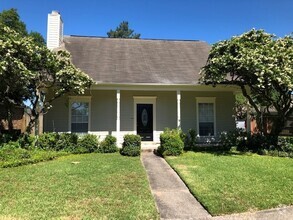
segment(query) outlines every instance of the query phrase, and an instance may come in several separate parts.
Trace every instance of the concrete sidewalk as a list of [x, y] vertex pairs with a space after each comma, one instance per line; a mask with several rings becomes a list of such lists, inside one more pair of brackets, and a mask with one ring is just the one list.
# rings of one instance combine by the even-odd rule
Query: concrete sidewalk
[[293, 220], [293, 206], [260, 211], [251, 213], [242, 213], [230, 215], [212, 217], [193, 196], [183, 182], [172, 168], [167, 163], [163, 158], [157, 156], [152, 152], [142, 152], [142, 161], [147, 173], [151, 187], [151, 189], [155, 199], [161, 219], [187, 219], [202, 220], [206, 219], [213, 220]]
[[160, 214], [160, 219], [210, 219], [211, 216], [200, 204], [189, 191], [183, 182], [178, 176], [174, 170], [169, 166], [163, 158], [157, 156], [151, 152], [142, 152], [142, 161], [147, 172], [151, 187], [152, 192], [155, 198], [156, 203]]
[[234, 214], [230, 215], [218, 216], [212, 218], [211, 220], [292, 220], [293, 218], [293, 207], [291, 206], [288, 207], [278, 208], [266, 210], [259, 211], [251, 213], [250, 212], [244, 213]]

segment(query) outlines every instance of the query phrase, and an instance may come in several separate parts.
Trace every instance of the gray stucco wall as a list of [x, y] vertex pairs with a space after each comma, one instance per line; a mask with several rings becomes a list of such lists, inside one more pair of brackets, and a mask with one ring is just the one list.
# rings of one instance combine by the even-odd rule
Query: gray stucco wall
[[69, 104], [69, 100], [67, 96], [65, 96], [55, 100], [52, 104], [52, 107], [48, 113], [44, 115], [44, 132], [54, 132], [52, 131], [61, 132], [68, 132], [69, 114], [69, 110], [68, 108]]
[[109, 91], [103, 90], [99, 91], [95, 90], [97, 91], [91, 91], [91, 126], [90, 131], [107, 131], [111, 134], [112, 132], [116, 131], [116, 91]]
[[233, 109], [235, 101], [235, 98], [232, 92], [202, 92], [182, 91], [181, 94], [181, 127], [184, 132], [188, 131], [191, 128], [196, 129], [197, 127], [196, 116], [197, 118], [196, 99], [198, 97], [215, 97], [216, 115], [216, 132], [219, 133], [223, 131], [229, 131], [235, 129], [235, 121], [233, 117]]
[[[173, 128], [177, 128], [177, 106], [176, 91], [121, 91], [121, 132], [128, 133], [134, 131], [134, 96], [156, 96], [156, 130], [159, 132], [163, 131], [165, 127]], [[181, 127], [184, 132], [188, 131], [191, 128], [196, 129], [197, 125], [196, 118], [196, 97], [215, 97], [216, 107], [216, 133], [235, 129], [235, 122], [233, 116], [233, 109], [235, 101], [234, 96], [232, 92], [207, 92], [181, 91]], [[94, 133], [115, 134], [116, 128], [116, 90], [95, 90], [86, 95], [91, 96], [91, 122], [90, 131]], [[53, 103], [53, 108], [44, 116], [44, 131], [69, 132], [69, 123], [69, 97], [64, 97], [57, 100]]]

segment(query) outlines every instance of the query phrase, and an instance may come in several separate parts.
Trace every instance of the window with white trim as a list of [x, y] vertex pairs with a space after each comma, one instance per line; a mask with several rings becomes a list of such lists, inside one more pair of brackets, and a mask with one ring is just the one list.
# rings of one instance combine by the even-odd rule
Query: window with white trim
[[214, 136], [215, 134], [215, 98], [208, 97], [210, 98], [197, 98], [197, 121], [198, 132], [199, 136]]
[[76, 133], [86, 133], [88, 132], [89, 122], [89, 102], [83, 102], [85, 101], [79, 102], [76, 101], [71, 103], [71, 132]]

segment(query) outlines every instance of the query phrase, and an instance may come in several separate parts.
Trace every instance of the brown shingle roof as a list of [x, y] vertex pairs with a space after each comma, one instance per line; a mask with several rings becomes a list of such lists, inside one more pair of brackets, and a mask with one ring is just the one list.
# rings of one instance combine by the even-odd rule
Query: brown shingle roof
[[73, 62], [75, 66], [81, 69], [99, 83], [116, 83], [131, 84], [135, 83], [156, 84], [197, 84], [198, 82], [200, 68], [205, 65], [210, 47], [207, 43], [198, 41], [155, 40], [129, 39], [121, 39], [73, 36], [68, 36], [64, 38], [65, 48], [71, 53]]

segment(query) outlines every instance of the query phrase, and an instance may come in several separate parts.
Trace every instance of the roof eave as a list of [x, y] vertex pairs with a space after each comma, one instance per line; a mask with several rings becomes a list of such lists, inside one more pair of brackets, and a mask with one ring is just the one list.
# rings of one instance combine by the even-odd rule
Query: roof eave
[[157, 91], [175, 91], [179, 90], [186, 91], [201, 91], [205, 92], [216, 91], [226, 91], [231, 92], [238, 93], [241, 91], [239, 87], [235, 85], [221, 85], [215, 86], [199, 84], [169, 84], [149, 83], [97, 83], [91, 86], [91, 90], [143, 90], [152, 91], [150, 90]]

